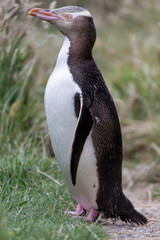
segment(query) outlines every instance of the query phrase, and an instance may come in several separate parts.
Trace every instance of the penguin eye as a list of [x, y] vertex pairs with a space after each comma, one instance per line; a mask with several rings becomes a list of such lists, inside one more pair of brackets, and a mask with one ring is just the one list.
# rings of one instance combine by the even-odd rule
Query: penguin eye
[[69, 22], [72, 20], [72, 16], [70, 14], [66, 14], [65, 17], [65, 19]]

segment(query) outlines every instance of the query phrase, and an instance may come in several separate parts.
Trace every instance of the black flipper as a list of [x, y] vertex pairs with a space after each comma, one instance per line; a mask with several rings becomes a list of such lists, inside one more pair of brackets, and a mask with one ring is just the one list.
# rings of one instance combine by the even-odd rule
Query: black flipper
[[92, 128], [92, 124], [93, 124], [92, 118], [88, 108], [81, 102], [80, 111], [78, 120], [74, 135], [72, 146], [70, 163], [70, 167], [71, 179], [74, 186], [76, 183], [76, 178], [79, 161], [84, 145], [87, 138]]

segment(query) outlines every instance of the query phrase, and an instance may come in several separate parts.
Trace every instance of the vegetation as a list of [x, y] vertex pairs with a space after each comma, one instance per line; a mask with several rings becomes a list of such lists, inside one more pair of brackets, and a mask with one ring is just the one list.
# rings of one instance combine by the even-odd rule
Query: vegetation
[[[83, 219], [74, 219], [64, 214], [65, 209], [74, 209], [76, 203], [71, 199], [56, 161], [52, 160], [49, 156], [47, 145], [48, 141], [48, 134], [44, 115], [43, 98], [45, 85], [53, 66], [63, 38], [51, 25], [31, 19], [27, 14], [28, 10], [33, 7], [38, 7], [39, 3], [33, 3], [29, 1], [0, 1], [0, 142], [0, 240], [19, 239], [108, 239], [107, 231], [99, 224], [86, 224]], [[99, 1], [98, 12], [95, 7], [96, 2], [77, 1], [73, 3], [82, 4], [93, 12], [97, 28], [97, 41], [94, 51], [96, 61], [116, 102], [122, 127], [124, 151], [124, 167], [128, 169], [134, 169], [132, 180], [137, 187], [137, 181], [146, 182], [154, 185], [153, 197], [160, 199], [159, 183], [160, 179], [160, 130], [159, 126], [160, 116], [159, 112], [160, 106], [160, 87], [159, 80], [160, 76], [159, 29], [160, 20], [159, 16], [160, 4], [158, 0], [140, 1], [123, 1], [117, 0], [117, 5], [112, 4], [106, 5], [106, 1]], [[62, 1], [58, 1], [58, 7], [65, 5]], [[130, 185], [125, 180], [128, 176], [124, 176], [124, 183]]]

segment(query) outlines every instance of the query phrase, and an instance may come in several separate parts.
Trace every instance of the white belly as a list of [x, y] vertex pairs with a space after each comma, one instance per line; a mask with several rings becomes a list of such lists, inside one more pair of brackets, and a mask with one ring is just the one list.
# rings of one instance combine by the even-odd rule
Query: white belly
[[[90, 210], [91, 207], [97, 210], [96, 195], [98, 187], [98, 181], [96, 167], [96, 160], [92, 143], [91, 136], [88, 136], [83, 149], [80, 160], [78, 168], [77, 175], [76, 186], [73, 186], [70, 175], [70, 156], [73, 138], [77, 122], [74, 110], [74, 96], [78, 91], [81, 95], [81, 91], [79, 87], [73, 80], [67, 64], [67, 59], [61, 56], [64, 52], [62, 50], [64, 46], [63, 46], [59, 55], [57, 63], [54, 71], [50, 77], [46, 87], [45, 96], [45, 108], [48, 127], [52, 144], [56, 158], [59, 164], [68, 187], [71, 194], [74, 199], [83, 206], [86, 210]], [[66, 51], [66, 45], [70, 43], [68, 39], [64, 43]]]

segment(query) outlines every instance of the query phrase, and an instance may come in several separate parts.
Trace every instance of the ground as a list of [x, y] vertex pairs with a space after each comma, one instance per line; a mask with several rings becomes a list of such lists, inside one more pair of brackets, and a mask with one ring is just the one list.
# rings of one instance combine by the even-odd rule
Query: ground
[[122, 239], [152, 239], [156, 240], [160, 239], [160, 220], [159, 216], [160, 210], [160, 202], [151, 199], [150, 196], [148, 188], [152, 188], [147, 186], [146, 186], [140, 187], [133, 190], [126, 190], [125, 193], [134, 204], [135, 208], [140, 212], [145, 215], [148, 219], [148, 224], [143, 226], [138, 226], [124, 223], [120, 221], [118, 221], [106, 220], [106, 226], [108, 229], [111, 239], [117, 240]]

